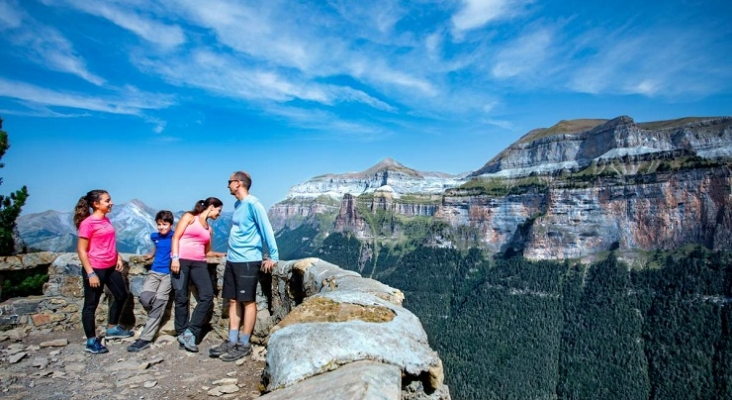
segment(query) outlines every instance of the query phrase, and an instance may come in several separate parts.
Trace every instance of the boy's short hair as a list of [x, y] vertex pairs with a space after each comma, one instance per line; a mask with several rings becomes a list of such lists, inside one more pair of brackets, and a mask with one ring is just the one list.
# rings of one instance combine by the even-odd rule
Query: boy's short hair
[[170, 223], [172, 225], [174, 222], [174, 216], [172, 212], [167, 210], [161, 210], [156, 214], [155, 219], [156, 222], [160, 220]]

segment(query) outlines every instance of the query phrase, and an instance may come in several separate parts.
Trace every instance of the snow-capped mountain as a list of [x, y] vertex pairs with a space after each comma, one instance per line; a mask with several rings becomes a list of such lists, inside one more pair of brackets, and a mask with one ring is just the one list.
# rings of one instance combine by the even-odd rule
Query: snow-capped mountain
[[[73, 223], [73, 212], [47, 211], [23, 216], [17, 220], [18, 230], [22, 239], [30, 249], [63, 252], [75, 252], [77, 240], [77, 230]], [[108, 216], [116, 230], [118, 251], [125, 253], [144, 254], [150, 252], [152, 248], [150, 234], [156, 231], [154, 217], [158, 210], [153, 209], [147, 206], [139, 200], [133, 200], [127, 203], [116, 204]], [[213, 250], [218, 251], [225, 251], [230, 227], [231, 213], [224, 212], [212, 225], [214, 232]], [[175, 213], [176, 222], [181, 218], [183, 211]]]
[[423, 172], [409, 168], [390, 158], [386, 158], [377, 164], [362, 172], [339, 174], [328, 174], [315, 177], [307, 181], [291, 187], [286, 199], [316, 197], [326, 195], [340, 201], [345, 194], [350, 194], [356, 196], [366, 193], [372, 193], [385, 186], [398, 195], [414, 193], [426, 194], [431, 193], [440, 194], [446, 189], [458, 186], [464, 182], [465, 175], [451, 175], [439, 172]]

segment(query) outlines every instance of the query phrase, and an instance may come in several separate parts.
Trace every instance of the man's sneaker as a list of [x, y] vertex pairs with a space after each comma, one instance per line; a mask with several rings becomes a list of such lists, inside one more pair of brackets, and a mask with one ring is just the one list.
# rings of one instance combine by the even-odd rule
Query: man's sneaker
[[224, 354], [226, 354], [233, 346], [234, 348], [234, 344], [232, 343], [227, 339], [225, 339], [223, 343], [220, 345], [209, 349], [209, 356], [215, 358], [217, 358]]
[[199, 350], [195, 342], [196, 340], [194, 335], [187, 329], [182, 335], [179, 335], [177, 339], [181, 346], [183, 348], [188, 351], [193, 352], [198, 352]]
[[88, 339], [86, 344], [85, 351], [94, 354], [98, 354], [107, 353], [109, 350], [103, 345], [99, 339], [100, 338], [94, 338]]
[[126, 338], [134, 336], [134, 333], [125, 329], [118, 325], [112, 328], [107, 328], [105, 338], [107, 339]]
[[127, 347], [127, 351], [130, 352], [138, 352], [150, 346], [152, 342], [146, 340], [138, 339], [131, 345]]
[[244, 357], [251, 354], [251, 345], [245, 345], [237, 343], [226, 353], [218, 357], [223, 361], [228, 362], [235, 361]]

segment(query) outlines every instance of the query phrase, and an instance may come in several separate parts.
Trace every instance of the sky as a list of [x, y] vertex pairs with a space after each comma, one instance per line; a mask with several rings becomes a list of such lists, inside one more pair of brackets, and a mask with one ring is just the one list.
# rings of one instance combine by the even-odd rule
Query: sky
[[245, 1], [241, 0], [0, 0], [0, 112], [11, 146], [2, 160], [0, 195], [27, 185], [30, 194], [22, 215], [52, 210], [69, 211], [89, 189], [106, 189], [117, 203], [138, 199], [154, 209], [187, 210], [198, 200], [214, 195], [224, 201], [224, 212], [233, 210], [233, 199], [226, 188], [228, 176], [236, 170], [247, 170], [253, 177], [251, 192], [268, 208], [285, 198], [290, 187], [321, 174], [362, 171], [388, 157], [417, 170], [456, 174], [476, 170], [528, 131], [569, 119], [631, 117], [638, 123], [679, 118], [732, 115], [732, 2], [681, 0], [652, 1], [416, 0]]

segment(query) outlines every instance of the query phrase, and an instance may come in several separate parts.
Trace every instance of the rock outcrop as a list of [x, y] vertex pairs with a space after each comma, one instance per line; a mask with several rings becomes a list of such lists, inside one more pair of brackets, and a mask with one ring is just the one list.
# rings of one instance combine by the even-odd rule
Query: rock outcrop
[[[430, 347], [419, 319], [401, 306], [404, 296], [400, 291], [316, 258], [280, 262], [272, 274], [259, 283], [257, 298], [258, 315], [252, 342], [267, 345], [266, 364], [262, 380], [267, 394], [262, 398], [323, 398], [324, 393], [352, 393], [352, 398], [419, 399], [450, 399], [449, 389], [445, 386], [441, 359]], [[0, 258], [0, 277], [4, 271], [43, 268], [49, 268], [49, 281], [44, 286], [44, 295], [10, 300], [0, 304], [0, 329], [58, 331], [80, 326], [80, 311], [83, 300], [79, 259], [74, 253], [57, 254], [45, 252]], [[137, 300], [149, 263], [143, 257], [124, 255], [126, 263], [125, 273], [133, 298], [121, 323], [138, 328], [145, 324], [146, 316]], [[226, 338], [228, 322], [221, 318], [227, 313], [218, 297], [211, 322], [215, 333]], [[209, 266], [212, 277], [220, 289], [223, 275], [223, 259], [209, 258]], [[109, 298], [103, 298], [97, 315], [102, 329]], [[173, 333], [164, 324], [161, 335]]]

